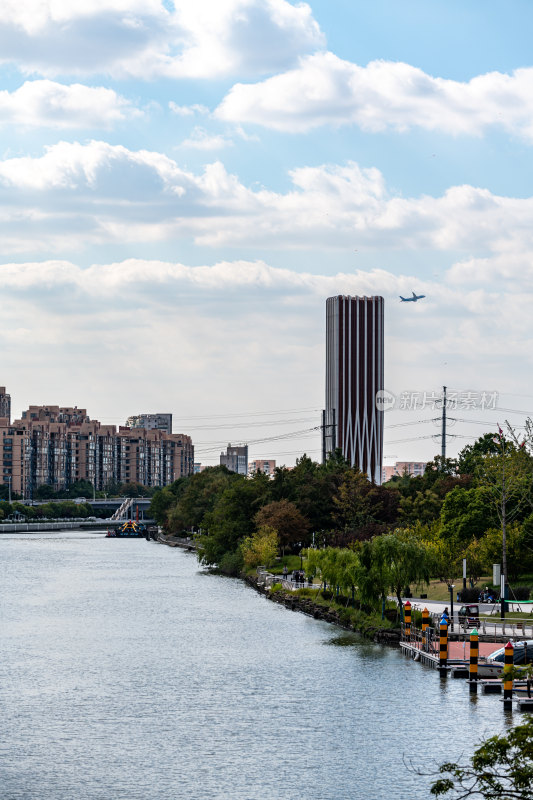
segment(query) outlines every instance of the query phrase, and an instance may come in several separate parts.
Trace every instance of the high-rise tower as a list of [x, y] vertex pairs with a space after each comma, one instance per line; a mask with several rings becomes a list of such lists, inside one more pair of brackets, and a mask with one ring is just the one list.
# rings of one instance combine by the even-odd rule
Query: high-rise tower
[[324, 449], [327, 454], [338, 446], [349, 463], [367, 473], [370, 480], [380, 484], [383, 452], [383, 411], [376, 403], [376, 394], [384, 389], [384, 298], [379, 296], [364, 297], [336, 296], [327, 299], [326, 310], [326, 408], [324, 417]]

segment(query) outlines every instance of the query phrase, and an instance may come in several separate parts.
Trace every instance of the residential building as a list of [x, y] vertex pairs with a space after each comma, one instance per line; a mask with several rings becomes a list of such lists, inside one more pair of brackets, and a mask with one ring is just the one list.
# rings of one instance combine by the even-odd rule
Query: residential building
[[404, 461], [398, 462], [391, 466], [383, 466], [383, 482], [389, 481], [392, 477], [407, 474], [414, 477], [423, 475], [426, 468], [426, 462], [409, 462]]
[[220, 465], [224, 465], [231, 471], [240, 474], [247, 475], [248, 471], [248, 445], [240, 446], [233, 446], [228, 443], [226, 453], [221, 453], [220, 458]]
[[172, 433], [172, 413], [154, 413], [152, 414], [142, 414], [130, 416], [126, 421], [126, 427], [131, 428], [143, 428], [147, 430], [161, 430], [170, 434]]
[[28, 498], [39, 485], [48, 484], [61, 491], [79, 480], [89, 480], [97, 490], [103, 490], [110, 482], [139, 483], [148, 486], [164, 486], [183, 476], [192, 474], [194, 467], [194, 448], [190, 437], [182, 434], [169, 434], [161, 430], [148, 430], [141, 428], [117, 427], [103, 424], [89, 418], [85, 409], [50, 406], [30, 406], [20, 419], [11, 423], [5, 418], [0, 418], [0, 478], [4, 484], [10, 482], [13, 490]]
[[370, 480], [381, 483], [383, 445], [383, 410], [376, 405], [376, 395], [384, 389], [384, 300], [381, 296], [363, 297], [337, 296], [326, 299], [326, 406], [323, 416], [323, 457], [338, 447], [351, 465], [366, 473]]
[[260, 471], [266, 475], [273, 477], [276, 466], [276, 461], [271, 459], [258, 459], [253, 461], [249, 462], [248, 467], [248, 473], [252, 475]]
[[6, 393], [5, 387], [0, 387], [0, 418], [6, 419], [9, 424], [11, 417], [11, 399], [10, 395]]

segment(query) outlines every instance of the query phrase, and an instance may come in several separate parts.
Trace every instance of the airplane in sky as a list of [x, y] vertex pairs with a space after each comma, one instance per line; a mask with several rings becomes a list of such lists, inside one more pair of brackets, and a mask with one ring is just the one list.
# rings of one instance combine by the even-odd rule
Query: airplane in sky
[[412, 295], [412, 297], [405, 298], [401, 296], [400, 295], [400, 300], [404, 302], [415, 302], [419, 300], [420, 299], [425, 298], [425, 295], [419, 295], [417, 296], [413, 290]]

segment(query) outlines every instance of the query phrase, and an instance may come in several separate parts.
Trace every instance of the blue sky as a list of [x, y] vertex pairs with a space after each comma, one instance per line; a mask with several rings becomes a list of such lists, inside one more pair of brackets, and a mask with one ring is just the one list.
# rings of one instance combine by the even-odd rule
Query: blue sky
[[[176, 429], [192, 434], [200, 461], [214, 464], [224, 443], [250, 442], [250, 456], [291, 464], [303, 450], [320, 457], [319, 414], [324, 401], [324, 322], [326, 297], [335, 294], [382, 294], [386, 301], [386, 386], [399, 400], [387, 415], [386, 454], [390, 460], [429, 459], [438, 451], [429, 403], [405, 411], [407, 393], [415, 406], [445, 383], [458, 393], [464, 412], [451, 427], [450, 455], [505, 417], [518, 426], [533, 406], [531, 376], [533, 71], [530, 40], [533, 12], [531, 2], [404, 0], [290, 2], [286, 0], [198, 0], [193, 4], [168, 0], [7, 0], [0, 25], [0, 287], [0, 383], [11, 391], [16, 416], [30, 403], [78, 404], [103, 421], [118, 424], [137, 412], [173, 411]], [[497, 408], [469, 408], [465, 398], [498, 391]], [[420, 304], [401, 305], [397, 297], [415, 289], [428, 295]]]

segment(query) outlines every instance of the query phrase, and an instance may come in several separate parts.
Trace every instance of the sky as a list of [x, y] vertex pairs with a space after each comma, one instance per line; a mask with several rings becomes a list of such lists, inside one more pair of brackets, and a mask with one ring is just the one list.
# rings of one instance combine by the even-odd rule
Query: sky
[[[533, 4], [528, 0], [313, 0], [307, 3], [262, 0], [3, 0], [0, 35], [0, 382], [11, 393], [14, 418], [31, 404], [77, 405], [104, 423], [123, 424], [131, 413], [173, 412], [174, 431], [192, 435], [197, 461], [213, 465], [226, 445], [248, 443], [250, 459], [271, 458], [291, 466], [303, 452], [320, 460], [320, 410], [324, 407], [325, 301], [328, 296], [378, 294], [385, 298], [385, 386], [391, 400], [385, 414], [385, 461], [428, 460], [440, 451], [438, 397], [446, 384], [450, 398], [447, 454], [451, 456], [505, 419], [519, 427], [533, 410], [532, 347], [533, 141]], [[399, 302], [414, 291], [427, 296], [416, 304]]]

